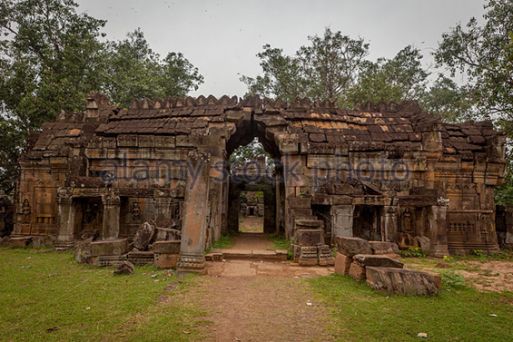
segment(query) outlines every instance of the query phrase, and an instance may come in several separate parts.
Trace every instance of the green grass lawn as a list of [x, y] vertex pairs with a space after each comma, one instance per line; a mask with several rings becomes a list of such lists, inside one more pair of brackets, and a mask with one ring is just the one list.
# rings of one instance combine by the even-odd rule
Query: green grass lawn
[[428, 333], [428, 341], [513, 341], [513, 293], [480, 293], [470, 288], [465, 287], [457, 289], [444, 288], [438, 296], [432, 297], [389, 296], [373, 291], [363, 283], [357, 283], [349, 277], [335, 275], [327, 277], [311, 279], [309, 282], [320, 301], [326, 304], [333, 319], [332, 331], [342, 341], [419, 341], [418, 332]]
[[16, 341], [71, 340], [75, 341], [88, 340], [170, 341], [169, 337], [173, 335], [173, 341], [185, 341], [197, 336], [195, 328], [203, 313], [191, 306], [174, 306], [172, 300], [163, 300], [164, 296], [172, 297], [177, 292], [184, 291], [196, 279], [187, 278], [179, 282], [174, 275], [166, 271], [160, 271], [152, 267], [137, 267], [133, 275], [125, 276], [114, 276], [111, 268], [101, 268], [77, 264], [70, 253], [60, 253], [43, 249], [16, 249], [0, 248], [0, 340]]

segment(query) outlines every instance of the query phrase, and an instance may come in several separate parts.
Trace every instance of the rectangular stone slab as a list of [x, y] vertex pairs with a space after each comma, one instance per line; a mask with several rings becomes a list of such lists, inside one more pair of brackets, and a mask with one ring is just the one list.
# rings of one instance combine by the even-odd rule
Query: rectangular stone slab
[[369, 241], [369, 243], [373, 252], [373, 254], [379, 255], [380, 254], [395, 254], [399, 252], [399, 250], [398, 246], [394, 242], [380, 241]]
[[366, 274], [367, 284], [374, 289], [389, 293], [409, 295], [434, 295], [439, 292], [441, 285], [441, 280], [440, 275], [431, 273], [396, 268], [384, 267], [366, 267]]
[[90, 246], [91, 248], [91, 256], [99, 256], [120, 255], [125, 254], [128, 250], [128, 243], [127, 239], [119, 239], [115, 240], [103, 240], [91, 242]]
[[179, 254], [180, 250], [180, 245], [181, 241], [179, 240], [175, 240], [173, 241], [156, 241], [153, 245], [153, 250], [155, 253], [164, 254]]
[[336, 239], [337, 251], [344, 255], [352, 257], [357, 254], [372, 254], [372, 250], [368, 241], [360, 238], [352, 237], [337, 237]]
[[342, 275], [347, 275], [349, 271], [349, 268], [351, 264], [352, 260], [352, 258], [344, 255], [338, 252], [336, 253], [335, 262], [335, 273]]
[[403, 263], [397, 260], [381, 255], [373, 255], [360, 254], [353, 256], [353, 260], [359, 263], [363, 266], [368, 267], [368, 266], [375, 267], [384, 267], [403, 268]]

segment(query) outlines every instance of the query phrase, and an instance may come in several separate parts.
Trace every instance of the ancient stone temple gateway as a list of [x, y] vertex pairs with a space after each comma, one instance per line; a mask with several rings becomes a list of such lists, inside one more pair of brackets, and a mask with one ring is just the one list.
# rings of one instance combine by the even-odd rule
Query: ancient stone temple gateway
[[[256, 98], [247, 99], [206, 97], [134, 101], [129, 109], [119, 109], [100, 94], [89, 96], [84, 113], [62, 113], [55, 122], [45, 124], [41, 133], [33, 138], [27, 151], [20, 161], [22, 170], [18, 187], [16, 221], [13, 237], [54, 237], [56, 247], [66, 247], [85, 237], [93, 236], [102, 253], [92, 253], [105, 263], [130, 251], [128, 245], [143, 222], [152, 222], [158, 229], [154, 250], [139, 253], [160, 253], [159, 249], [174, 248], [179, 255], [178, 268], [185, 270], [202, 270], [205, 262], [205, 250], [224, 232], [239, 229], [231, 218], [240, 212], [238, 195], [241, 189], [265, 190], [264, 231], [283, 233], [293, 241], [297, 258], [321, 258], [324, 246], [330, 245], [336, 236], [356, 236], [371, 240], [395, 241], [404, 246], [428, 243], [432, 255], [439, 256], [479, 249], [492, 252], [498, 248], [495, 229], [493, 188], [502, 182], [504, 167], [504, 136], [494, 131], [491, 123], [447, 124], [422, 111], [414, 104], [390, 105], [358, 111], [341, 110], [329, 103], [312, 103], [306, 100], [288, 104]], [[229, 171], [227, 160], [236, 147], [250, 143], [256, 136], [277, 162], [274, 174], [262, 181], [237, 179]], [[175, 247], [163, 247], [167, 241], [177, 241]], [[312, 246], [304, 256], [300, 246]]]

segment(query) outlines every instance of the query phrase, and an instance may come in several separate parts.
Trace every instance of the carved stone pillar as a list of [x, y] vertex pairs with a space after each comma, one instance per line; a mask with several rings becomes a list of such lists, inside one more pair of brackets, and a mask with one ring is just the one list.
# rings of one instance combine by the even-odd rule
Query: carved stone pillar
[[384, 206], [383, 210], [382, 221], [383, 232], [382, 237], [383, 241], [394, 241], [396, 237], [397, 231], [397, 206]]
[[331, 207], [331, 216], [333, 233], [333, 237], [353, 237], [353, 219], [354, 205], [338, 205]]
[[205, 265], [205, 258], [204, 254], [206, 241], [207, 227], [208, 204], [209, 182], [209, 167], [208, 154], [202, 153], [196, 151], [189, 154], [190, 169], [188, 173], [185, 194], [183, 225], [182, 230], [180, 252], [180, 259], [177, 266], [179, 272], [203, 272]]
[[57, 195], [59, 219], [59, 227], [57, 239], [60, 242], [69, 242], [73, 241], [74, 237], [75, 217], [75, 208], [73, 204], [73, 199], [69, 191], [63, 188], [60, 188]]
[[120, 197], [116, 194], [111, 193], [102, 196], [103, 208], [102, 235], [102, 240], [116, 239], [119, 237], [120, 223]]
[[447, 210], [448, 200], [442, 198], [438, 200], [438, 205], [432, 206], [428, 216], [430, 228], [431, 250], [430, 255], [437, 257], [442, 257], [449, 254], [448, 248], [447, 229]]

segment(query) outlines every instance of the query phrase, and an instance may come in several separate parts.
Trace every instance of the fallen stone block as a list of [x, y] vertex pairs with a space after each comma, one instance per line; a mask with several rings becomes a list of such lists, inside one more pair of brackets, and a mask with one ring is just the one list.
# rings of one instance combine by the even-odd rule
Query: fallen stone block
[[397, 244], [393, 242], [381, 241], [368, 241], [372, 250], [373, 254], [379, 255], [390, 254], [395, 254], [399, 253], [399, 248]]
[[362, 281], [366, 279], [366, 272], [365, 267], [360, 264], [361, 263], [355, 262], [353, 261], [350, 265], [348, 273], [349, 276], [358, 281]]
[[121, 255], [128, 251], [128, 243], [127, 239], [117, 239], [115, 240], [105, 240], [95, 241], [90, 243], [90, 256], [94, 257], [95, 256]]
[[430, 253], [431, 247], [431, 243], [429, 238], [424, 236], [417, 236], [414, 238], [416, 243], [420, 248], [424, 254], [428, 255]]
[[367, 267], [369, 266], [374, 267], [384, 267], [403, 268], [403, 263], [397, 260], [381, 255], [371, 255], [360, 254], [353, 256], [353, 261], [360, 263], [362, 266]]
[[152, 251], [156, 253], [165, 254], [179, 254], [180, 250], [180, 245], [181, 241], [179, 240], [170, 240], [166, 241], [157, 241], [153, 243], [152, 247]]
[[179, 258], [179, 254], [165, 254], [155, 253], [154, 256], [154, 262], [156, 267], [166, 269], [172, 268], [176, 268]]
[[357, 254], [372, 254], [372, 250], [368, 241], [360, 238], [352, 237], [337, 237], [336, 239], [337, 251], [347, 256], [351, 257]]
[[366, 267], [366, 274], [367, 284], [375, 290], [384, 291], [388, 293], [411, 295], [433, 295], [439, 292], [441, 285], [441, 280], [440, 275], [424, 272], [396, 268], [384, 267]]
[[30, 237], [11, 237], [11, 238], [7, 240], [7, 245], [13, 247], [25, 247], [31, 245], [33, 241], [33, 238], [29, 236]]
[[349, 269], [352, 262], [352, 258], [338, 252], [336, 253], [335, 262], [335, 273], [342, 275], [346, 275], [349, 273]]
[[132, 274], [134, 271], [134, 266], [131, 262], [127, 261], [124, 261], [118, 265], [116, 270], [113, 273], [117, 275], [125, 275]]

